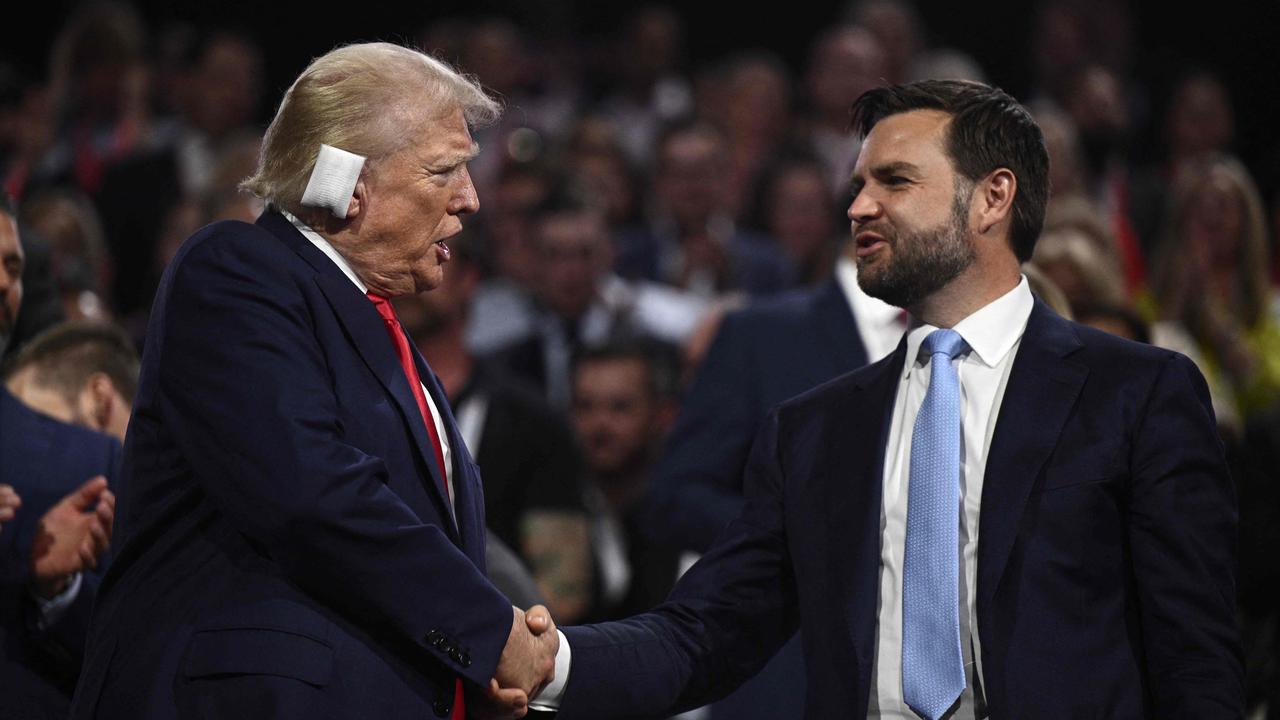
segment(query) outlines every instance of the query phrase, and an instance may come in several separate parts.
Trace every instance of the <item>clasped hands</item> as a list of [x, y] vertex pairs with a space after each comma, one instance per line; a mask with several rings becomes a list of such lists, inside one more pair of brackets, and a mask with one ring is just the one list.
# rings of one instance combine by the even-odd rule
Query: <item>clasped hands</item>
[[[31, 554], [32, 583], [38, 595], [46, 599], [51, 598], [65, 590], [70, 577], [76, 573], [95, 568], [108, 547], [113, 527], [115, 499], [104, 476], [97, 476], [86, 482], [49, 509], [37, 523]], [[12, 520], [21, 505], [21, 500], [11, 486], [0, 485], [0, 521]]]
[[514, 607], [512, 625], [508, 640], [500, 658], [495, 675], [485, 693], [468, 701], [469, 713], [485, 718], [522, 718], [527, 713], [529, 701], [533, 699], [555, 679], [555, 659], [559, 649], [559, 635], [546, 607], [538, 605], [526, 612]]

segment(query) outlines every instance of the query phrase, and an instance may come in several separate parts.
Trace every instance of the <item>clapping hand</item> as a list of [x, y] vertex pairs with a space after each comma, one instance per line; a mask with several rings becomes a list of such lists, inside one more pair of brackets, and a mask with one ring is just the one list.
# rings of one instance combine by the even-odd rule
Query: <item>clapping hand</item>
[[71, 574], [95, 568], [108, 547], [113, 527], [115, 498], [107, 487], [107, 480], [101, 475], [88, 481], [49, 509], [41, 519], [37, 528], [32, 549], [32, 573], [37, 593], [46, 598], [54, 597], [65, 589]]

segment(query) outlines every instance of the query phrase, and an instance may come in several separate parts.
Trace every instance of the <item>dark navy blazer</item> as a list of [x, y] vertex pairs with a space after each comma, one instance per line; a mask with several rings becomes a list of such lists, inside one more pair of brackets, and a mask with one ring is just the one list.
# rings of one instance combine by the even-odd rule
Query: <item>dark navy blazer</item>
[[[1012, 368], [989, 453], [982, 498], [976, 602], [985, 694], [992, 718], [1238, 718], [1243, 716], [1243, 673], [1234, 614], [1235, 500], [1204, 381], [1191, 362], [1173, 352], [1133, 343], [1065, 321], [1037, 301]], [[808, 686], [804, 718], [862, 717], [867, 712], [875, 650], [883, 456], [906, 345], [893, 355], [781, 405], [762, 427], [747, 467], [745, 509], [657, 610], [627, 621], [566, 629], [573, 659], [560, 719], [655, 716], [723, 694], [754, 672], [798, 625], [802, 630]]]
[[118, 496], [116, 557], [100, 594], [72, 717], [130, 718], [255, 717], [412, 718], [449, 715], [456, 676], [482, 686], [491, 678], [511, 627], [511, 605], [485, 578], [483, 501], [479, 479], [436, 378], [417, 353], [417, 368], [444, 419], [453, 454], [457, 522], [451, 517], [426, 429], [381, 318], [360, 290], [281, 215], [268, 211], [253, 225], [228, 221], [203, 228], [184, 244], [163, 276], [152, 313]]
[[647, 525], [656, 540], [703, 553], [721, 531], [740, 513], [743, 503], [742, 477], [753, 438], [771, 408], [787, 399], [866, 364], [867, 358], [850, 305], [839, 283], [834, 278], [821, 288], [794, 292], [756, 302], [725, 317], [685, 399], [655, 476], [652, 492], [652, 516]]
[[37, 607], [29, 592], [32, 546], [39, 521], [51, 507], [91, 478], [102, 474], [113, 487], [118, 478], [121, 458], [120, 444], [110, 436], [58, 421], [27, 408], [0, 385], [0, 483], [14, 486], [24, 502], [15, 517], [0, 530], [0, 689], [0, 718], [65, 717], [80, 665], [94, 594], [101, 576], [96, 571], [83, 574], [81, 590], [67, 610], [49, 627], [41, 628]]

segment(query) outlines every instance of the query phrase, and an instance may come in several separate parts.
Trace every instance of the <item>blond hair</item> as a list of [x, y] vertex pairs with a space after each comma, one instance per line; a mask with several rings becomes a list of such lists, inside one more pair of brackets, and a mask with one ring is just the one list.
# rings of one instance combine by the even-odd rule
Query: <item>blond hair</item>
[[462, 75], [444, 62], [419, 51], [394, 44], [378, 42], [341, 46], [314, 60], [291, 85], [264, 136], [256, 171], [239, 185], [241, 189], [292, 213], [302, 214], [301, 199], [322, 143], [366, 157], [372, 164], [406, 146], [423, 123], [439, 119], [460, 109], [469, 127], [489, 125], [499, 117], [502, 108], [472, 78]]
[[[1264, 319], [1270, 302], [1270, 255], [1264, 205], [1257, 187], [1245, 166], [1235, 157], [1223, 154], [1207, 155], [1183, 171], [1175, 183], [1166, 221], [1166, 236], [1156, 259], [1153, 281], [1155, 294], [1165, 313], [1177, 306], [1175, 300], [1185, 273], [1180, 271], [1190, 251], [1189, 221], [1196, 197], [1214, 180], [1221, 178], [1230, 186], [1240, 204], [1243, 224], [1238, 242], [1235, 268], [1236, 308], [1245, 327], [1252, 327]], [[1194, 329], [1199, 329], [1193, 312], [1200, 303], [1193, 303], [1177, 318]]]

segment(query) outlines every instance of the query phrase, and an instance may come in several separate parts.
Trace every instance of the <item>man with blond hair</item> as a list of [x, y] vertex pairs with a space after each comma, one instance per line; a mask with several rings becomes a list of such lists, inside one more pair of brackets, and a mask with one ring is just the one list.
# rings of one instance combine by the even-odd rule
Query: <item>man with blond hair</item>
[[299, 717], [390, 718], [522, 716], [531, 697], [552, 680], [558, 639], [541, 607], [527, 618], [485, 579], [483, 505], [479, 479], [436, 377], [407, 339], [387, 298], [435, 289], [451, 253], [446, 242], [479, 205], [466, 165], [478, 152], [469, 129], [494, 120], [500, 109], [474, 82], [429, 56], [399, 46], [376, 43], [341, 47], [313, 61], [288, 90], [265, 136], [258, 169], [242, 186], [269, 204], [257, 223], [223, 222], [201, 229], [181, 247], [161, 281], [151, 319], [121, 480], [116, 559], [102, 587], [73, 718]]

